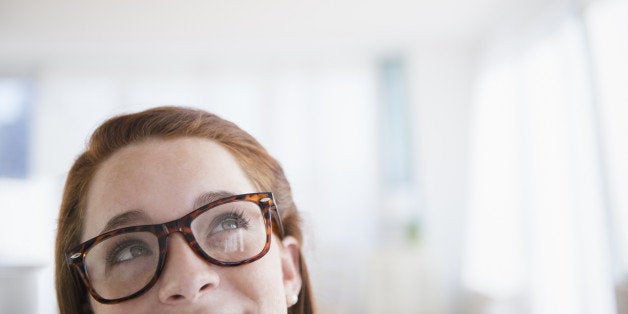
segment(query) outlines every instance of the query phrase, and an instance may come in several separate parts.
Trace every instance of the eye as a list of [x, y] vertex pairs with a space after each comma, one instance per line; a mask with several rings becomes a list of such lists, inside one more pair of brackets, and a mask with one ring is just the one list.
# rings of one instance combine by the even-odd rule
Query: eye
[[213, 235], [218, 233], [231, 231], [239, 229], [246, 229], [248, 226], [248, 221], [244, 218], [242, 214], [234, 212], [232, 213], [228, 213], [217, 217], [211, 225], [214, 226], [209, 230], [208, 234]]
[[109, 264], [115, 264], [129, 261], [139, 257], [152, 255], [152, 252], [149, 247], [142, 242], [136, 241], [119, 244], [109, 255], [108, 260]]

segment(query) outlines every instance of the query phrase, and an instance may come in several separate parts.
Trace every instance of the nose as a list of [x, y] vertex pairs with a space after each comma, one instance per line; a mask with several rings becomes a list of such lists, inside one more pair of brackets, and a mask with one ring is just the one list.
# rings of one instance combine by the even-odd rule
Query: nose
[[211, 265], [195, 254], [180, 233], [170, 234], [168, 241], [168, 245], [167, 260], [162, 273], [160, 276], [159, 297], [160, 302], [173, 305], [178, 304], [193, 303], [207, 293], [218, 286], [220, 279], [218, 274], [215, 270], [215, 266]]

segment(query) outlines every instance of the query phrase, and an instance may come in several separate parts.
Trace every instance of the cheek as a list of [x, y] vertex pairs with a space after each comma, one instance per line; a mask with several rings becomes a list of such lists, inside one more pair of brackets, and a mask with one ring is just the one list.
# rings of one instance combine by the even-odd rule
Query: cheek
[[229, 269], [225, 269], [224, 276], [221, 280], [223, 284], [227, 284], [233, 287], [234, 289], [259, 305], [266, 310], [260, 312], [271, 312], [276, 313], [282, 306], [285, 310], [285, 294], [283, 284], [283, 275], [281, 261], [279, 252], [279, 248], [273, 245], [270, 252], [261, 259], [252, 263]]
[[138, 302], [134, 300], [115, 304], [108, 305], [102, 304], [96, 301], [90, 297], [91, 305], [94, 313], [101, 314], [112, 314], [133, 313], [146, 312], [147, 308], [143, 308], [140, 306], [138, 306]]

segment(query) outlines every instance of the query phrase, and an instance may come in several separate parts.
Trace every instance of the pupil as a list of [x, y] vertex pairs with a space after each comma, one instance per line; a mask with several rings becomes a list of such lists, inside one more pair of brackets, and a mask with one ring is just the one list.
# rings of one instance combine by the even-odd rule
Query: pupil
[[145, 255], [146, 251], [147, 250], [143, 247], [139, 246], [135, 246], [130, 249], [130, 254], [131, 252], [132, 257], [137, 257], [143, 255]]
[[228, 219], [230, 220], [225, 220], [222, 224], [223, 229], [227, 230], [230, 229], [236, 229], [237, 227], [236, 221], [233, 219]]

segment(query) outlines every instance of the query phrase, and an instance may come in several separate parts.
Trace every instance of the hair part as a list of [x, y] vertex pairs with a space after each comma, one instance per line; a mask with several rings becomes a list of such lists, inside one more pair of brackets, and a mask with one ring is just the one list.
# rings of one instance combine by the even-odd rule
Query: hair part
[[[88, 192], [95, 173], [106, 159], [123, 147], [153, 138], [168, 139], [183, 137], [198, 137], [213, 140], [230, 151], [255, 187], [261, 191], [272, 191], [279, 207], [285, 233], [296, 238], [299, 242], [303, 243], [300, 217], [292, 197], [290, 186], [280, 165], [253, 137], [233, 123], [205, 111], [179, 107], [160, 107], [136, 113], [117, 116], [106, 121], [94, 131], [84, 152], [76, 159], [67, 176], [59, 214], [55, 251], [55, 283], [60, 314], [90, 312], [87, 290], [66, 264], [64, 253], [79, 244], [82, 233]], [[302, 283], [298, 302], [288, 309], [288, 313], [315, 313], [315, 308], [310, 281], [305, 261], [300, 251], [299, 265]]]

